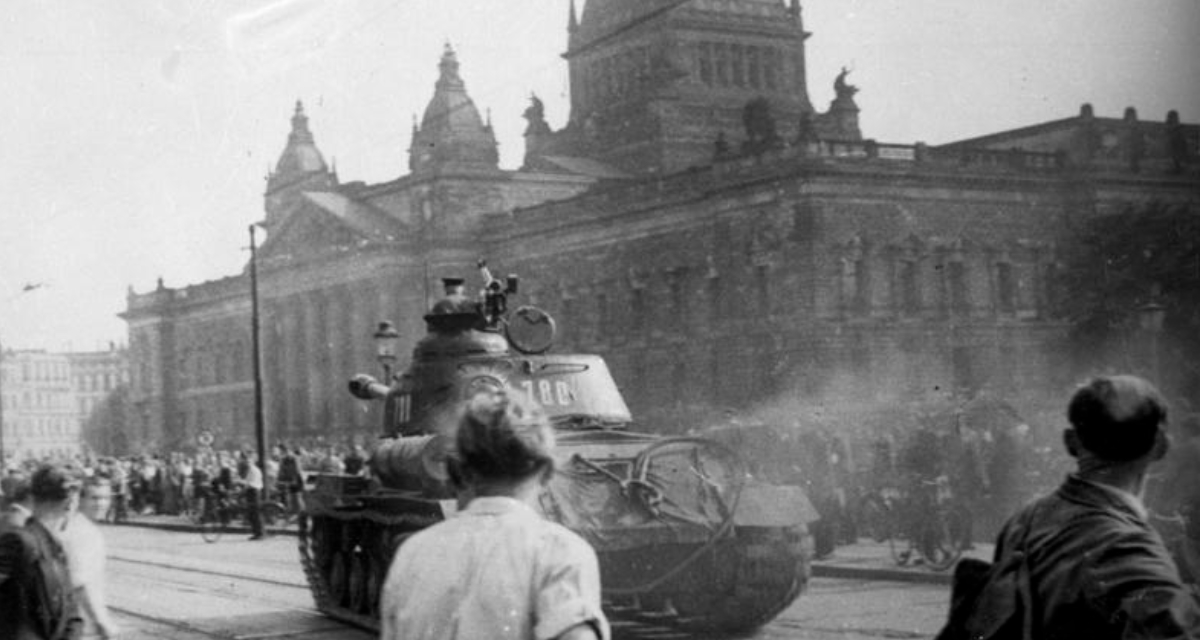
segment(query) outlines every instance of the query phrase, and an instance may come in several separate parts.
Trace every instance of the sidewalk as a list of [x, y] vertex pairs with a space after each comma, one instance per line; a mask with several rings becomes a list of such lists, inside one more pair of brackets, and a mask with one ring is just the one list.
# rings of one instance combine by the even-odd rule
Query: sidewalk
[[[864, 539], [855, 544], [839, 546], [831, 556], [812, 562], [812, 574], [816, 577], [824, 577], [950, 585], [954, 568], [943, 571], [935, 571], [920, 564], [898, 565], [893, 558], [888, 544]], [[129, 526], [198, 533], [200, 528], [187, 516], [138, 515], [125, 522], [110, 526]], [[993, 544], [981, 543], [963, 555], [989, 561], [993, 554]], [[297, 536], [297, 530], [295, 524], [287, 526], [267, 527], [269, 535]], [[233, 524], [225, 532], [230, 535], [250, 535], [249, 528], [241, 524]]]
[[[828, 577], [950, 585], [954, 567], [941, 571], [935, 571], [921, 564], [911, 564], [900, 566], [894, 561], [888, 542], [880, 543], [870, 540], [861, 539], [857, 544], [839, 546], [830, 557], [812, 561], [813, 575], [817, 577]], [[977, 543], [973, 549], [964, 553], [964, 557], [971, 557], [991, 562], [994, 546], [990, 543]]]

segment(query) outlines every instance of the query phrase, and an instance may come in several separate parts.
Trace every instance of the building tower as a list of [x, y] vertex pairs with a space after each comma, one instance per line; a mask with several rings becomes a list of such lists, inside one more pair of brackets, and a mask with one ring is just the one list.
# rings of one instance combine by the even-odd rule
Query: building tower
[[498, 147], [490, 122], [485, 124], [472, 100], [467, 94], [464, 83], [459, 74], [459, 63], [452, 47], [447, 42], [439, 66], [440, 75], [435, 85], [435, 92], [427, 106], [419, 127], [414, 127], [412, 143], [409, 152], [409, 168], [415, 174], [451, 169], [497, 171], [498, 167]]
[[[805, 66], [805, 33], [798, 0], [786, 4], [781, 0], [728, 0], [721, 2], [693, 2], [677, 0], [588, 0], [579, 19], [571, 2], [567, 58], [571, 85], [571, 115], [562, 137], [572, 155], [589, 156], [634, 173], [675, 171], [712, 160], [714, 141], [723, 133], [733, 144], [744, 139], [743, 115], [747, 103], [765, 101], [782, 137], [794, 135], [803, 114], [814, 112], [808, 96]], [[554, 153], [565, 153], [561, 143]]]
[[277, 226], [298, 203], [300, 195], [305, 191], [328, 191], [336, 188], [338, 180], [335, 173], [329, 170], [309, 128], [302, 102], [298, 100], [291, 121], [292, 127], [287, 144], [273, 171], [268, 174], [265, 198], [266, 225], [269, 230]]

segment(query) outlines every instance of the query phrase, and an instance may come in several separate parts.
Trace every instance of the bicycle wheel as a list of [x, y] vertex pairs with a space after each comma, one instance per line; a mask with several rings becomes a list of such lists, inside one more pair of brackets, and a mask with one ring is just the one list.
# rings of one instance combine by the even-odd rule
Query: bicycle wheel
[[260, 507], [260, 511], [262, 522], [264, 526], [274, 526], [278, 523], [283, 522], [285, 511], [282, 505], [273, 501], [263, 503]]
[[202, 516], [200, 524], [200, 530], [203, 540], [208, 543], [214, 543], [218, 541], [223, 533], [225, 528], [225, 524], [217, 514], [209, 510]]
[[892, 536], [891, 512], [883, 499], [873, 496], [866, 499], [862, 511], [862, 531], [866, 536], [879, 543], [887, 542]]
[[919, 550], [924, 559], [927, 566], [936, 571], [943, 571], [951, 567], [962, 556], [962, 551], [953, 534], [948, 509], [939, 509], [934, 512], [934, 517], [928, 520], [922, 534], [919, 546]]

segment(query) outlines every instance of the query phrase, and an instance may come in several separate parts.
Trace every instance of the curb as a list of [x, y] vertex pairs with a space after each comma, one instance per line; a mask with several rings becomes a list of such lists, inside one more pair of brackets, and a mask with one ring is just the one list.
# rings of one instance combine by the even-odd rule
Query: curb
[[[178, 532], [197, 533], [201, 532], [201, 527], [191, 521], [179, 522], [162, 522], [127, 520], [122, 522], [108, 523], [102, 523], [107, 527], [125, 527], [155, 529]], [[264, 530], [267, 536], [285, 536], [298, 537], [298, 531], [292, 528], [266, 527]], [[241, 525], [230, 525], [223, 530], [223, 534], [240, 535], [250, 535], [251, 531], [249, 527]]]
[[938, 585], [952, 585], [953, 568], [949, 569], [944, 572], [934, 572], [925, 570], [884, 567], [863, 567], [842, 565], [825, 562], [813, 562], [812, 567], [812, 576], [820, 577], [898, 582]]

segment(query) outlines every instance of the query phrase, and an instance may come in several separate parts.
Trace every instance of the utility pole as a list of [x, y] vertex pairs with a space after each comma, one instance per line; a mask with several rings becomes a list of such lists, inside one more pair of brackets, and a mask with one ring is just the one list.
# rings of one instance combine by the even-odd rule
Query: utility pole
[[4, 396], [3, 392], [4, 372], [3, 368], [4, 352], [2, 341], [0, 343], [0, 472], [4, 472], [6, 468], [6, 454], [4, 442], [5, 433], [4, 418]]
[[[254, 403], [255, 431], [259, 468], [265, 477], [267, 467], [266, 462], [266, 438], [262, 389], [259, 305], [257, 273], [255, 225], [249, 225], [250, 242], [250, 280], [252, 309], [251, 318]], [[265, 482], [260, 492], [265, 499]]]

